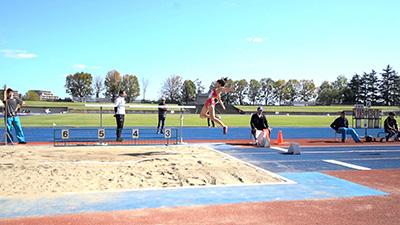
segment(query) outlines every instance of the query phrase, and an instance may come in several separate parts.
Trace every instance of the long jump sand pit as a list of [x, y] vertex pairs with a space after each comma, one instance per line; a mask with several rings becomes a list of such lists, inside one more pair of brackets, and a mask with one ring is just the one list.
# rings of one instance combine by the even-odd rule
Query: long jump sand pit
[[279, 177], [248, 165], [219, 153], [206, 146], [145, 146], [63, 147], [37, 146], [0, 146], [0, 198], [31, 196], [46, 196], [74, 192], [109, 191], [131, 189], [158, 188], [177, 187], [268, 183], [285, 181]]

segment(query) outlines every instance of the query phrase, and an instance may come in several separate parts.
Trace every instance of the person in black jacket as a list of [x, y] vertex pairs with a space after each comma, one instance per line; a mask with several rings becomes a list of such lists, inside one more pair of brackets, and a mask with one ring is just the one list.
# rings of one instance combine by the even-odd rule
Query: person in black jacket
[[[167, 108], [160, 108], [162, 107], [158, 108], [158, 119], [157, 134], [162, 133], [164, 133], [164, 126], [167, 114]], [[162, 101], [159, 105], [160, 106], [167, 106], [165, 102], [166, 100], [163, 96]], [[161, 128], [160, 130], [160, 126], [161, 124]]]
[[354, 129], [348, 127], [348, 121], [346, 117], [345, 119], [346, 113], [345, 111], [342, 111], [340, 117], [337, 118], [330, 126], [330, 127], [338, 132], [342, 133], [342, 142], [344, 143], [347, 138], [347, 134], [350, 134], [355, 142], [358, 143], [362, 143], [358, 135]]
[[267, 119], [263, 113], [263, 106], [262, 108], [261, 106], [257, 108], [257, 113], [256, 113], [252, 115], [250, 123], [252, 131], [251, 129], [251, 131], [255, 139], [257, 140], [256, 133], [257, 129], [261, 131], [265, 129], [269, 128]]
[[400, 137], [400, 131], [396, 120], [395, 117], [396, 114], [394, 112], [390, 112], [389, 115], [384, 122], [384, 128], [386, 133], [390, 133], [386, 136], [386, 141], [390, 141], [388, 140], [397, 133], [398, 134], [395, 138], [395, 141], [400, 141], [399, 139]]

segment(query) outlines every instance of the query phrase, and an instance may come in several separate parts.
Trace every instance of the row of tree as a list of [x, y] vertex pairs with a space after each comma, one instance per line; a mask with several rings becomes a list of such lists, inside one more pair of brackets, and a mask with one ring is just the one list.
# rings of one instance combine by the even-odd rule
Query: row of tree
[[[259, 80], [253, 79], [248, 81], [245, 79], [236, 80], [228, 79], [225, 86], [229, 87], [236, 88], [236, 92], [228, 92], [220, 96], [221, 100], [228, 104], [263, 104], [268, 105], [283, 104], [289, 102], [307, 102], [314, 101], [318, 104], [324, 105], [365, 103], [367, 101], [371, 101], [373, 105], [400, 105], [400, 78], [396, 71], [388, 65], [379, 75], [373, 69], [371, 73], [355, 74], [349, 82], [344, 75], [338, 76], [336, 80], [332, 82], [325, 81], [318, 88], [315, 84], [313, 80], [301, 79], [303, 80], [290, 79], [286, 82], [284, 79], [274, 80], [270, 78], [263, 78]], [[82, 72], [67, 76], [65, 85], [67, 91], [73, 98], [86, 99], [94, 95], [98, 98], [103, 91], [105, 97], [109, 98], [113, 101], [118, 95], [119, 90], [125, 90], [127, 102], [132, 102], [139, 96], [140, 90], [138, 78], [134, 75], [127, 74], [122, 77], [118, 71], [114, 70], [108, 72], [104, 80], [99, 76], [94, 79], [91, 74]], [[175, 75], [171, 75], [164, 80], [160, 94], [167, 99], [168, 102], [181, 103], [190, 103], [194, 101], [197, 94], [203, 93], [206, 89], [199, 79], [193, 80], [184, 80], [181, 76]], [[142, 81], [143, 99], [145, 99], [146, 90], [148, 85], [148, 80], [144, 78]], [[208, 93], [215, 88], [215, 81], [209, 87]]]
[[352, 104], [359, 103], [364, 104], [368, 101], [375, 105], [400, 106], [400, 77], [396, 71], [389, 65], [379, 74], [374, 70], [369, 73], [364, 72], [363, 74], [355, 74], [349, 82], [343, 75], [337, 77], [337, 79], [333, 82], [324, 81], [318, 89], [317, 103], [325, 105], [338, 104]]
[[138, 79], [135, 75], [131, 75], [127, 74], [122, 77], [119, 72], [114, 70], [108, 72], [104, 80], [101, 76], [97, 76], [94, 80], [90, 73], [79, 72], [72, 75], [68, 75], [66, 78], [65, 89], [66, 87], [66, 93], [70, 94], [74, 98], [80, 99], [82, 101], [89, 98], [95, 94], [96, 98], [100, 98], [100, 93], [104, 91], [104, 96], [111, 99], [113, 101], [118, 97], [120, 89], [126, 91], [126, 101], [131, 102], [135, 100], [140, 94], [140, 89]]

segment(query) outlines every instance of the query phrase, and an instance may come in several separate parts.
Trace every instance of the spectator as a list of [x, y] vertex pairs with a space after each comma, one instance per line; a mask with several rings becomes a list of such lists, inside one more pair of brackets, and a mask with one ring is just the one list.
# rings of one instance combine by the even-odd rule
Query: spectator
[[[164, 133], [164, 128], [167, 112], [167, 108], [163, 108], [159, 107], [158, 110], [158, 119], [157, 134], [162, 133]], [[163, 101], [158, 105], [161, 106], [167, 106], [165, 102], [167, 100], [163, 97], [161, 100]], [[161, 126], [161, 131], [160, 128], [160, 124]]]
[[340, 114], [340, 115], [341, 116], [334, 120], [334, 122], [330, 125], [332, 129], [333, 129], [337, 132], [342, 134], [342, 142], [344, 143], [347, 138], [347, 134], [350, 134], [355, 142], [358, 143], [362, 143], [358, 135], [354, 129], [352, 128], [348, 128], [348, 121], [346, 117], [346, 112], [344, 111], [343, 110]]
[[210, 124], [210, 120], [211, 121], [213, 129], [214, 128], [216, 127], [214, 121], [209, 118], [207, 118], [208, 129], [209, 128], [211, 128]]
[[125, 141], [121, 138], [121, 136], [124, 124], [125, 114], [125, 99], [124, 99], [126, 95], [125, 91], [120, 90], [122, 91], [119, 92], [119, 96], [115, 101], [115, 113], [114, 117], [116, 118], [117, 128], [116, 133], [117, 137], [116, 141], [121, 142]]
[[261, 106], [257, 108], [257, 113], [256, 113], [252, 115], [250, 123], [251, 127], [251, 132], [256, 140], [256, 144], [258, 144], [257, 135], [256, 137], [257, 130], [262, 131], [265, 129], [269, 129], [268, 122], [264, 114], [263, 113], [263, 106], [262, 108]]
[[390, 112], [389, 115], [384, 122], [384, 128], [386, 133], [390, 133], [386, 136], [386, 141], [390, 141], [388, 140], [397, 133], [398, 134], [395, 138], [394, 140], [396, 141], [400, 141], [399, 139], [400, 137], [400, 133], [399, 129], [398, 124], [395, 118], [396, 114], [394, 112]]
[[25, 102], [17, 98], [14, 98], [14, 93], [12, 89], [8, 89], [6, 85], [4, 89], [3, 102], [5, 105], [6, 115], [5, 113], [7, 132], [12, 140], [10, 140], [8, 136], [6, 141], [10, 142], [10, 143], [14, 141], [11, 131], [12, 127], [13, 126], [16, 131], [16, 136], [18, 140], [19, 144], [26, 144], [25, 138], [17, 112], [25, 103]]

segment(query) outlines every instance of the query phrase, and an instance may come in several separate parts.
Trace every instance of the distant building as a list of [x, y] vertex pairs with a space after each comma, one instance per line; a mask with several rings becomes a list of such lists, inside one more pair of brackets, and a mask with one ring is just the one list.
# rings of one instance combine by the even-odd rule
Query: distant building
[[206, 93], [202, 93], [200, 94], [196, 94], [196, 101], [195, 99], [196, 104], [203, 105], [201, 104], [205, 104], [206, 100], [207, 102], [208, 96], [210, 94]]
[[[15, 97], [21, 98], [23, 96], [20, 96], [18, 90], [11, 88], [13, 91]], [[4, 89], [0, 89], [0, 92], [3, 93]], [[3, 96], [0, 97], [3, 98]]]
[[59, 97], [54, 94], [50, 91], [42, 90], [30, 90], [36, 93], [39, 97], [40, 100], [43, 101], [49, 101], [47, 100], [52, 101], [59, 100]]
[[286, 102], [285, 105], [288, 106], [315, 106], [316, 104], [316, 102]]

